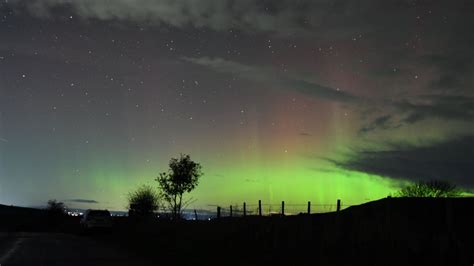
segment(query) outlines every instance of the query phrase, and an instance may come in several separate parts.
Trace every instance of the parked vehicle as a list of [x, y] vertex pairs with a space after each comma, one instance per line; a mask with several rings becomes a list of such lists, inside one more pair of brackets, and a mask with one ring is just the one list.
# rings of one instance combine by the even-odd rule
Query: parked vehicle
[[112, 226], [112, 220], [110, 212], [107, 210], [94, 210], [88, 209], [84, 214], [80, 221], [81, 227], [84, 229], [110, 229]]

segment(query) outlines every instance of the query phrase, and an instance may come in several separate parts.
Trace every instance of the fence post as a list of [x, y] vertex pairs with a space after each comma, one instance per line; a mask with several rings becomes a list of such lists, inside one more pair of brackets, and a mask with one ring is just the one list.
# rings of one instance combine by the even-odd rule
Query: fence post
[[217, 218], [219, 219], [221, 216], [221, 208], [219, 205], [217, 208]]
[[341, 205], [341, 201], [339, 198], [337, 201], [337, 211], [340, 211]]
[[311, 203], [312, 202], [308, 201], [307, 208], [307, 214], [311, 214]]
[[259, 216], [262, 216], [262, 211], [261, 200], [259, 200], [258, 203], [258, 208]]
[[246, 204], [244, 201], [243, 206], [243, 216], [246, 217]]
[[196, 222], [198, 219], [198, 217], [196, 209], [194, 209], [194, 214]]
[[283, 217], [285, 214], [285, 203], [283, 200], [282, 202], [281, 205], [282, 203], [281, 208], [281, 213]]
[[233, 212], [232, 205], [230, 205], [230, 217], [234, 216], [233, 215]]

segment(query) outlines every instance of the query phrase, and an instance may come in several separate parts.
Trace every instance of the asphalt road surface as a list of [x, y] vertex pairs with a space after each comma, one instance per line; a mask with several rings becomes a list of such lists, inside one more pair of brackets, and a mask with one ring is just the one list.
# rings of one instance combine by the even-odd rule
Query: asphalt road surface
[[69, 265], [73, 266], [78, 265], [92, 265], [90, 266], [98, 265], [105, 266], [112, 265], [116, 266], [129, 265], [143, 266], [152, 264], [145, 260], [122, 249], [118, 245], [109, 244], [105, 241], [101, 241], [100, 238], [71, 235], [65, 234], [43, 233], [0, 233], [0, 266], [21, 265], [50, 266]]

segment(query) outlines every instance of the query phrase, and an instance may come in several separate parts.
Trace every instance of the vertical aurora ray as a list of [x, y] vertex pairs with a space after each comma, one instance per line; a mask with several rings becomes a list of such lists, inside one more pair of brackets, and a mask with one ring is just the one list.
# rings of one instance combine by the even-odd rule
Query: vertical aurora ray
[[[348, 134], [353, 134], [343, 115], [333, 115], [339, 107], [335, 106], [333, 111], [323, 111], [327, 109], [322, 102], [322, 109], [304, 110], [282, 108], [283, 104], [275, 104], [275, 110], [270, 112], [273, 117], [264, 120], [248, 119], [250, 128], [234, 131], [225, 143], [214, 143], [212, 134], [202, 139], [204, 142], [195, 146], [183, 143], [182, 147], [193, 147], [188, 151], [194, 159], [203, 165], [205, 174], [201, 179], [200, 184], [190, 196], [196, 200], [191, 207], [198, 208], [206, 208], [210, 205], [219, 205], [226, 206], [230, 204], [246, 202], [250, 204], [261, 200], [267, 204], [279, 204], [283, 199], [290, 204], [304, 204], [308, 201], [321, 204], [333, 204], [339, 198], [349, 205], [357, 204], [386, 196], [394, 191], [394, 183], [381, 177], [340, 169], [324, 159], [336, 156], [352, 140]], [[166, 171], [168, 158], [178, 155], [178, 151], [174, 152], [172, 147], [168, 148], [169, 152], [165, 155], [155, 150], [155, 147], [128, 145], [112, 150], [102, 149], [91, 151], [87, 159], [83, 159], [80, 173], [63, 172], [63, 176], [74, 189], [65, 193], [79, 196], [88, 195], [101, 203], [97, 206], [112, 209], [124, 209], [126, 205], [126, 194], [142, 183], [156, 185], [154, 179], [160, 171]], [[302, 117], [300, 112], [320, 112], [319, 121], [326, 121], [324, 125], [318, 124], [316, 130], [303, 120], [297, 121], [292, 117]], [[304, 134], [293, 129], [304, 125]], [[153, 143], [152, 137], [144, 142]], [[327, 117], [321, 116], [321, 112], [326, 112]], [[306, 132], [315, 132], [320, 135], [311, 134]], [[147, 158], [144, 154], [152, 155]], [[269, 122], [274, 125], [265, 125]]]

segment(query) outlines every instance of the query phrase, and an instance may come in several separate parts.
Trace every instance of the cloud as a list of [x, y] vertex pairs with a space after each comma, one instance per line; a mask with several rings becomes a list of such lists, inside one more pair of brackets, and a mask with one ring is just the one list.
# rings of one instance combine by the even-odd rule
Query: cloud
[[[371, 121], [364, 123], [359, 130], [359, 134], [366, 134], [381, 130], [387, 130], [396, 129], [401, 127], [410, 125], [427, 120], [434, 119], [453, 122], [454, 121], [470, 125], [474, 120], [474, 97], [466, 95], [452, 95], [430, 94], [399, 100], [390, 100], [372, 105], [365, 105], [369, 107], [363, 114], [363, 119]], [[465, 133], [469, 134], [473, 133], [472, 127], [467, 127]]]
[[383, 130], [396, 128], [400, 126], [400, 124], [393, 125], [393, 119], [392, 115], [383, 115], [378, 117], [371, 122], [367, 125], [363, 126], [359, 131], [359, 133], [368, 133], [377, 130], [383, 129]]
[[[438, 91], [462, 91], [463, 88], [471, 86], [472, 82], [471, 75], [472, 77], [474, 66], [474, 55], [471, 48], [473, 46], [466, 47], [460, 46], [459, 43], [463, 43], [463, 39], [456, 42], [453, 41], [449, 51], [443, 54], [431, 54], [423, 56], [420, 58], [422, 62], [428, 66], [433, 66], [438, 69], [439, 75], [432, 80], [429, 85], [431, 90]], [[453, 50], [452, 46], [456, 46]]]
[[269, 68], [246, 65], [240, 63], [219, 58], [213, 58], [205, 57], [195, 58], [183, 57], [183, 60], [206, 67], [214, 71], [224, 73], [229, 73], [240, 76], [247, 79], [272, 85], [282, 89], [290, 89], [316, 97], [339, 102], [354, 102], [359, 99], [355, 96], [345, 92], [303, 80], [285, 76], [276, 72]]
[[[266, 3], [263, 1], [245, 0], [153, 0], [33, 0], [10, 0], [9, 3], [18, 7], [24, 7], [33, 15], [41, 17], [52, 17], [62, 8], [68, 9], [84, 19], [115, 20], [124, 20], [141, 23], [166, 24], [178, 27], [192, 26], [197, 27], [206, 27], [218, 30], [223, 30], [233, 28], [253, 30], [273, 31], [277, 29], [291, 30], [300, 24], [299, 17], [309, 12], [304, 8], [309, 1], [302, 1], [298, 5], [289, 0], [283, 0]], [[318, 0], [316, 6], [329, 5], [330, 0]]]
[[402, 121], [411, 124], [429, 118], [438, 118], [450, 120], [458, 120], [468, 122], [474, 122], [474, 97], [458, 95], [454, 96], [434, 95], [426, 95], [418, 98], [416, 102], [410, 101], [403, 101], [394, 104], [401, 111], [408, 115]]
[[450, 140], [443, 142], [433, 143], [430, 145], [419, 146], [409, 145], [403, 143], [393, 144], [389, 144], [388, 150], [377, 150], [373, 151], [365, 150], [358, 150], [348, 161], [342, 161], [330, 160], [338, 166], [345, 169], [369, 173], [388, 177], [396, 179], [417, 180], [446, 180], [463, 187], [470, 188], [474, 188], [474, 164], [472, 160], [474, 157], [474, 136], [467, 136]]
[[[274, 0], [270, 1], [248, 0], [8, 0], [9, 5], [17, 9], [24, 10], [34, 16], [46, 18], [59, 17], [72, 13], [85, 20], [100, 20], [107, 21], [116, 20], [132, 22], [136, 24], [169, 25], [181, 28], [185, 27], [208, 28], [220, 31], [235, 29], [251, 32], [271, 32], [290, 33], [301, 32], [312, 33], [316, 32], [320, 35], [342, 36], [349, 37], [356, 33], [360, 34], [375, 28], [384, 28], [381, 24], [374, 24], [372, 20], [379, 21], [383, 19], [386, 28], [387, 24], [396, 24], [392, 21], [397, 21], [398, 28], [404, 21], [400, 16], [410, 16], [401, 12], [404, 6], [395, 1], [381, 5], [377, 0], [354, 1], [335, 0]], [[378, 13], [381, 8], [387, 9], [382, 15]], [[391, 25], [390, 29], [397, 28]]]
[[95, 200], [85, 199], [70, 199], [66, 201], [69, 201], [67, 202], [81, 203], [96, 204], [100, 203], [99, 202]]
[[4, 138], [0, 137], [0, 141], [7, 143], [8, 143], [8, 140]]

